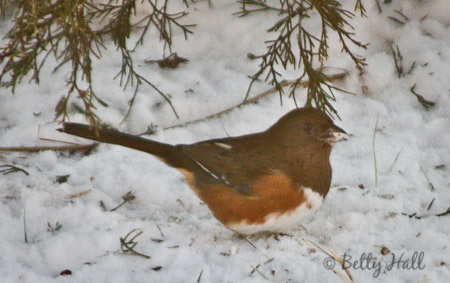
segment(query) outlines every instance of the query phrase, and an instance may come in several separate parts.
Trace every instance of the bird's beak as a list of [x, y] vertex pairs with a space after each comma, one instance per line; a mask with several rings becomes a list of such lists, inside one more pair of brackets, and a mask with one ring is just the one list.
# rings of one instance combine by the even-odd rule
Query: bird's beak
[[341, 128], [333, 124], [330, 128], [331, 131], [337, 133], [341, 133], [346, 134], [348, 133]]
[[326, 143], [332, 146], [337, 142], [344, 140], [346, 139], [340, 134], [346, 134], [348, 133], [341, 128], [333, 124], [327, 130], [325, 134], [320, 137], [321, 140]]

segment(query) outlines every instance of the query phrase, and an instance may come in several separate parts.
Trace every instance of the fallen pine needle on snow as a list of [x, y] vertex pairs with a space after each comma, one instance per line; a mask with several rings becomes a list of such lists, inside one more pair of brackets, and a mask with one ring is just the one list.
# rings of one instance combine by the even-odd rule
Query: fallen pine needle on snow
[[138, 242], [134, 240], [138, 237], [144, 232], [140, 231], [136, 234], [130, 239], [129, 238], [133, 233], [137, 231], [137, 229], [132, 229], [124, 238], [120, 237], [121, 251], [124, 253], [130, 252], [134, 255], [143, 257], [150, 260], [150, 256], [141, 253], [136, 251], [134, 248], [137, 246]]
[[86, 195], [92, 192], [92, 190], [90, 189], [86, 190], [85, 190], [75, 194], [73, 194], [69, 196], [71, 199], [78, 198], [82, 196]]
[[28, 176], [29, 176], [29, 173], [25, 170], [16, 166], [8, 164], [4, 164], [6, 165], [0, 165], [0, 173], [4, 173], [2, 174], [4, 175], [10, 174], [16, 172], [21, 172]]
[[303, 238], [303, 240], [315, 246], [330, 258], [336, 262], [338, 262], [340, 265], [344, 270], [346, 274], [346, 275], [332, 268], [331, 269], [335, 275], [336, 274], [342, 281], [347, 283], [351, 283], [355, 282], [353, 278], [353, 277], [348, 269], [344, 264], [342, 257], [338, 255], [334, 248], [331, 246], [329, 247], [330, 251], [330, 253], [326, 251], [316, 243], [308, 239]]
[[[402, 213], [402, 215], [407, 216], [410, 218], [418, 219], [427, 218], [431, 216], [433, 216], [440, 217], [445, 216], [450, 214], [450, 207], [447, 207], [449, 208], [445, 211], [441, 213], [429, 215], [417, 216], [417, 212], [411, 213], [413, 214]], [[432, 207], [431, 206], [434, 201], [434, 198], [429, 205], [428, 207]]]
[[260, 265], [259, 263], [256, 267], [254, 267], [251, 265], [249, 266], [253, 269], [250, 273], [251, 276], [255, 271], [263, 277], [264, 279], [269, 280], [262, 272], [257, 269], [261, 266]]
[[379, 185], [378, 184], [378, 178], [377, 163], [376, 158], [375, 143], [375, 139], [378, 123], [379, 117], [379, 113], [377, 116], [375, 125], [373, 133], [372, 144], [373, 156], [374, 162], [374, 166], [375, 182], [375, 186]]
[[396, 157], [395, 157], [393, 162], [388, 171], [388, 173], [390, 173], [398, 159], [402, 151], [403, 151], [404, 147], [403, 146], [397, 154]]

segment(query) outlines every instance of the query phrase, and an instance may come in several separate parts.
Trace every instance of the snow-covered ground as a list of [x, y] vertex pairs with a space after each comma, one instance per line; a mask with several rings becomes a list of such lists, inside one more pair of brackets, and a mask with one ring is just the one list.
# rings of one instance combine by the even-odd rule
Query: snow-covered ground
[[[354, 50], [367, 58], [368, 65], [362, 75], [347, 56], [341, 54], [338, 40], [333, 36], [328, 66], [350, 70], [349, 76], [337, 85], [357, 95], [336, 92], [336, 107], [342, 120], [335, 122], [351, 134], [348, 140], [335, 145], [331, 157], [333, 172], [332, 187], [321, 209], [301, 227], [288, 231], [286, 236], [252, 238], [250, 243], [237, 237], [218, 222], [188, 187], [181, 174], [147, 154], [112, 145], [101, 145], [89, 156], [62, 154], [51, 151], [30, 154], [0, 152], [0, 165], [13, 164], [26, 170], [29, 175], [19, 172], [0, 176], [0, 282], [197, 282], [340, 282], [339, 277], [324, 267], [328, 257], [307, 240], [313, 241], [328, 251], [332, 245], [339, 255], [347, 254], [355, 265], [349, 269], [356, 282], [447, 282], [450, 277], [450, 215], [439, 217], [410, 218], [401, 214], [433, 215], [446, 211], [450, 204], [450, 7], [447, 0], [410, 0], [381, 5], [383, 13], [379, 13], [374, 1], [363, 1], [368, 12], [368, 18], [356, 17], [352, 22], [358, 39], [370, 44], [367, 50]], [[144, 64], [145, 59], [158, 59], [162, 56], [161, 46], [153, 43], [145, 45], [134, 55], [140, 71], [165, 92], [169, 93], [181, 118], [177, 120], [166, 103], [149, 88], [142, 88], [128, 121], [119, 125], [126, 112], [130, 92], [124, 93], [113, 78], [120, 65], [120, 59], [111, 46], [97, 65], [94, 76], [97, 94], [109, 102], [110, 106], [97, 111], [104, 121], [129, 133], [141, 133], [152, 123], [159, 126], [157, 134], [150, 138], [170, 143], [188, 143], [215, 137], [233, 136], [263, 130], [296, 105], [286, 97], [282, 107], [276, 94], [216, 119], [176, 129], [161, 130], [167, 126], [212, 114], [242, 101], [249, 82], [248, 76], [256, 71], [258, 62], [247, 59], [247, 52], [258, 54], [264, 50], [264, 40], [271, 38], [264, 33], [271, 23], [266, 16], [256, 15], [243, 18], [231, 15], [239, 9], [235, 1], [213, 1], [213, 9], [204, 0], [190, 4], [190, 14], [185, 20], [197, 23], [191, 38], [185, 42], [181, 33], [175, 37], [175, 52], [191, 61], [175, 70], [162, 70], [155, 64]], [[23, 82], [12, 96], [7, 89], [0, 89], [0, 146], [32, 146], [52, 143], [39, 140], [38, 129], [53, 120], [55, 104], [66, 91], [64, 83], [68, 68], [52, 76], [48, 67], [39, 86]], [[120, 239], [133, 229], [141, 231], [136, 249], [151, 259], [120, 252]], [[390, 47], [398, 46], [403, 58], [404, 76], [398, 79]], [[101, 200], [108, 209], [117, 206], [128, 191], [134, 192], [136, 199], [113, 212], [105, 212], [99, 204]], [[405, 267], [403, 261], [411, 261], [415, 252], [424, 252], [420, 271]], [[427, 111], [409, 90], [416, 83], [415, 92], [437, 105]], [[375, 140], [378, 181], [376, 186], [372, 140], [377, 117], [378, 123]], [[375, 259], [364, 269], [355, 261], [370, 253]], [[395, 10], [399, 10], [410, 19], [403, 26], [387, 17], [402, 18]], [[266, 83], [255, 84], [252, 95], [270, 88]], [[67, 181], [61, 184], [55, 181], [59, 175], [70, 175]], [[393, 257], [398, 261], [403, 253], [402, 261], [386, 270]], [[304, 101], [306, 90], [299, 90], [296, 99]], [[72, 276], [61, 276], [60, 271], [71, 269]], [[72, 121], [85, 121], [81, 115], [73, 115]], [[391, 251], [385, 255], [380, 254], [383, 245]], [[286, 72], [286, 79], [294, 78], [296, 73]], [[87, 194], [74, 198], [70, 196], [88, 190]], [[381, 263], [381, 273], [377, 276], [376, 263]], [[28, 242], [24, 241], [24, 218]], [[7, 25], [1, 24], [2, 35]], [[354, 1], [346, 1], [350, 9]], [[416, 68], [407, 73], [414, 62]]]

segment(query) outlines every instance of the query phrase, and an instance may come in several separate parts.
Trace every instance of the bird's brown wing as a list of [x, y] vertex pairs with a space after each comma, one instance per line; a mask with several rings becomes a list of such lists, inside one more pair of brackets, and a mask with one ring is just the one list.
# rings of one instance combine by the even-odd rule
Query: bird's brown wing
[[211, 140], [189, 145], [178, 146], [184, 153], [205, 172], [209, 174], [212, 182], [221, 182], [226, 184], [243, 194], [252, 194], [250, 184], [260, 176], [270, 174], [271, 170], [270, 153], [270, 149], [261, 146], [261, 135], [256, 134], [243, 137], [228, 138]]

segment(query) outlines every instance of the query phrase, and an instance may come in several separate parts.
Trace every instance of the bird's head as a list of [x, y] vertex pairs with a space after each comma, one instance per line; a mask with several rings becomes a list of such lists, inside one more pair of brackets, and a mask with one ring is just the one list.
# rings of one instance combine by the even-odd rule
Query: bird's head
[[334, 124], [333, 120], [324, 112], [318, 109], [310, 107], [304, 107], [306, 108], [295, 109], [284, 116], [271, 128], [281, 130], [290, 136], [307, 140], [316, 143], [318, 142], [327, 145], [332, 146], [338, 141], [343, 140], [341, 134], [347, 134], [343, 129]]

